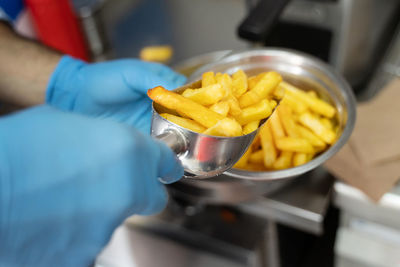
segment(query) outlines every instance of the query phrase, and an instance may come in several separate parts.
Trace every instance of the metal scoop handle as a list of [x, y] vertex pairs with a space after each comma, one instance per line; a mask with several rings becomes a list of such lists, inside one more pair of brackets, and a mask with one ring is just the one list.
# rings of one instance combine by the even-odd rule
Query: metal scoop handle
[[166, 129], [164, 132], [154, 137], [158, 139], [163, 142], [170, 148], [178, 155], [184, 152], [187, 148], [187, 143], [185, 138], [184, 135], [177, 130], [173, 129]]

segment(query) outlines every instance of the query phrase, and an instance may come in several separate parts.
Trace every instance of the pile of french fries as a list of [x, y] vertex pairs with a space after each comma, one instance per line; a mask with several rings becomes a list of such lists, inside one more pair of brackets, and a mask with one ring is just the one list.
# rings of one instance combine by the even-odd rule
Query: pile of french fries
[[273, 114], [260, 130], [258, 135], [244, 155], [235, 165], [234, 168], [243, 169], [251, 171], [258, 171], [279, 170], [298, 166], [306, 163], [325, 150], [336, 141], [336, 137], [337, 127], [335, 121], [336, 110], [333, 106], [319, 98], [315, 91], [304, 91], [284, 81], [279, 84], [280, 88], [284, 90], [285, 94], [280, 104]]
[[[273, 71], [261, 73], [255, 76], [248, 77], [244, 71], [239, 70], [231, 76], [227, 74], [207, 72], [202, 75], [201, 88], [188, 88], [181, 94], [169, 91], [160, 86], [149, 90], [148, 95], [152, 100], [170, 110], [172, 112], [159, 114], [164, 118], [189, 130], [210, 135], [231, 137], [248, 134], [258, 129], [261, 120], [271, 116], [261, 129], [252, 144], [240, 160], [235, 164], [234, 168], [256, 171], [278, 170], [298, 166], [306, 163], [325, 150], [336, 141], [336, 125], [335, 121], [336, 109], [330, 104], [322, 99], [313, 91], [304, 91], [282, 80], [281, 75]], [[280, 99], [281, 101], [275, 112], [271, 114]]]
[[148, 95], [152, 100], [170, 110], [170, 113], [163, 113], [159, 115], [174, 123], [192, 131], [209, 135], [230, 137], [248, 134], [257, 129], [261, 120], [270, 116], [277, 103], [283, 96], [283, 88], [279, 86], [282, 80], [281, 75], [273, 71], [252, 77], [248, 77], [244, 71], [239, 70], [231, 76], [227, 74], [207, 72], [202, 75], [201, 88], [188, 88], [181, 94], [169, 91], [160, 86], [149, 90]]

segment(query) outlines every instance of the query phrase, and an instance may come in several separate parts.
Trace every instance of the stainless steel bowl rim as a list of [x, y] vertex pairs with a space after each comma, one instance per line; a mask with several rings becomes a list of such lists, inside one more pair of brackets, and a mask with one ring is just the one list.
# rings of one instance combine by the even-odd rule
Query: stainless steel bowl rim
[[231, 177], [250, 180], [272, 180], [283, 179], [300, 175], [315, 168], [323, 163], [334, 155], [342, 148], [349, 138], [354, 128], [356, 117], [356, 99], [350, 86], [346, 80], [335, 70], [330, 66], [316, 57], [297, 51], [289, 49], [276, 48], [270, 47], [272, 48], [258, 49], [254, 49], [239, 51], [234, 51], [228, 54], [219, 61], [210, 63], [200, 68], [189, 77], [189, 82], [199, 78], [201, 74], [209, 70], [218, 65], [232, 61], [240, 58], [263, 55], [270, 56], [275, 55], [288, 56], [306, 61], [309, 64], [316, 66], [330, 79], [339, 87], [341, 88], [347, 109], [347, 117], [346, 124], [340, 137], [330, 148], [309, 162], [300, 166], [276, 171], [254, 172], [236, 169], [231, 169], [225, 172], [224, 174]]

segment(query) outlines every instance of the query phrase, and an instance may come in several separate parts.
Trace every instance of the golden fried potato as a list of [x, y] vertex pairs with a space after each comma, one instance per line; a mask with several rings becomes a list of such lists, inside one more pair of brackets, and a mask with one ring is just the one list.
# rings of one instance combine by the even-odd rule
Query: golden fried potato
[[253, 76], [248, 78], [248, 90], [252, 90], [257, 84], [267, 73], [268, 72], [264, 72], [259, 74], [255, 76]]
[[223, 116], [199, 104], [176, 93], [167, 90], [160, 86], [159, 86], [152, 89], [148, 90], [147, 94], [155, 102], [172, 110], [176, 110], [188, 117], [194, 120], [207, 128], [214, 126], [216, 123], [224, 118]]
[[237, 99], [231, 95], [227, 97], [226, 100], [229, 105], [229, 111], [228, 113], [233, 116], [237, 116], [241, 114], [242, 113], [242, 109], [240, 107]]
[[[263, 153], [263, 160], [264, 170], [278, 170], [302, 165], [312, 160], [314, 156], [323, 151], [336, 140], [335, 131], [334, 115], [336, 112], [332, 106], [319, 98], [317, 93], [313, 91], [305, 92], [285, 82], [280, 82], [272, 93], [276, 97], [283, 97], [280, 105], [271, 116], [263, 128], [260, 129], [258, 137], [251, 146], [253, 153], [248, 157], [247, 165], [240, 168], [252, 171], [259, 171], [260, 167], [260, 161], [261, 150]], [[245, 95], [251, 96], [251, 92], [267, 73], [264, 73], [248, 78], [248, 91]], [[288, 92], [282, 92], [288, 88]], [[270, 104], [272, 108], [275, 106]], [[243, 127], [250, 127], [246, 125]]]
[[274, 112], [269, 119], [268, 123], [270, 124], [271, 128], [272, 135], [274, 139], [275, 140], [280, 138], [285, 137], [285, 133], [283, 128], [281, 124], [279, 116], [277, 112]]
[[273, 110], [278, 104], [276, 100], [270, 100], [270, 105]]
[[243, 169], [247, 166], [248, 162], [248, 160], [252, 152], [252, 150], [251, 145], [248, 149], [235, 165], [232, 167], [236, 168]]
[[210, 111], [211, 110], [225, 117], [228, 115], [229, 109], [229, 103], [226, 101], [221, 101], [217, 103], [216, 103], [210, 107]]
[[301, 123], [312, 131], [320, 138], [325, 142], [329, 144], [333, 144], [336, 138], [336, 137], [335, 133], [331, 130], [325, 127], [318, 118], [318, 117], [308, 112], [307, 112], [300, 115], [299, 120]]
[[267, 95], [272, 93], [282, 80], [282, 78], [279, 73], [273, 72], [271, 71], [264, 75], [261, 79], [255, 86], [254, 88], [242, 95], [239, 99], [239, 103], [241, 108], [244, 108], [252, 105], [257, 103], [263, 99], [265, 99]]
[[259, 150], [254, 152], [250, 155], [249, 160], [250, 163], [259, 164], [263, 164], [263, 159], [264, 157], [263, 150]]
[[273, 166], [273, 168], [279, 170], [279, 169], [283, 169], [290, 168], [291, 166], [293, 156], [293, 152], [286, 151], [282, 151], [280, 155], [274, 163]]
[[244, 94], [247, 90], [248, 86], [247, 76], [243, 70], [239, 70], [233, 74], [232, 77], [232, 89], [233, 95], [237, 98]]
[[206, 87], [212, 85], [216, 83], [216, 78], [215, 80], [214, 73], [212, 72], [206, 72], [202, 74], [202, 87]]
[[304, 153], [295, 153], [293, 159], [293, 165], [294, 167], [302, 165], [308, 162], [309, 161], [308, 158], [309, 160], [308, 154]]
[[290, 137], [285, 137], [274, 140], [276, 141], [276, 147], [279, 149], [283, 151], [297, 152], [304, 153], [314, 153], [314, 150], [312, 146], [306, 139]]
[[298, 131], [301, 137], [309, 141], [312, 145], [313, 146], [319, 150], [322, 150], [326, 148], [326, 145], [324, 141], [317, 136], [310, 130], [300, 125], [296, 125]]
[[260, 164], [256, 164], [248, 162], [242, 169], [250, 171], [264, 171], [265, 169], [264, 165]]
[[327, 128], [331, 130], [333, 130], [333, 126], [332, 121], [327, 118], [320, 118], [320, 122]]
[[[207, 72], [202, 75], [201, 88], [192, 88], [185, 90], [183, 94], [179, 95], [158, 87], [148, 91], [148, 95], [156, 102], [176, 112], [179, 116], [168, 114], [160, 114], [167, 119], [190, 130], [216, 136], [236, 136], [248, 134], [257, 130], [261, 120], [270, 117], [266, 124], [260, 129], [258, 134], [244, 155], [233, 167], [252, 171], [277, 170], [299, 166], [308, 162], [336, 141], [337, 125], [335, 119], [336, 110], [332, 105], [319, 98], [318, 94], [314, 91], [304, 91], [282, 80], [281, 76], [273, 71], [261, 73], [255, 76], [248, 76], [243, 70], [239, 70], [231, 76], [227, 74]], [[276, 108], [276, 112], [272, 113], [278, 103], [276, 99], [282, 99], [280, 106]]]
[[290, 107], [285, 105], [280, 105], [277, 109], [281, 124], [282, 124], [287, 136], [291, 137], [298, 138], [300, 135], [297, 130], [295, 123], [292, 117], [292, 111]]
[[140, 51], [139, 58], [146, 61], [160, 62], [163, 63], [168, 62], [171, 58], [173, 54], [173, 50], [171, 46], [170, 46], [164, 45], [166, 46], [151, 46], [145, 47]]
[[207, 129], [195, 121], [190, 119], [184, 118], [170, 114], [166, 113], [163, 113], [159, 115], [161, 116], [169, 121], [170, 121], [178, 125], [195, 132], [201, 133]]
[[236, 120], [228, 118], [223, 118], [225, 119], [220, 120], [213, 126], [209, 128], [205, 131], [203, 133], [205, 134], [217, 136], [225, 136], [229, 137], [238, 136], [242, 135], [242, 128], [238, 122]]
[[284, 98], [282, 100], [282, 105], [287, 105], [291, 107], [293, 111], [300, 114], [306, 112], [308, 108], [307, 109], [307, 105], [300, 101], [299, 101], [294, 97], [290, 94], [285, 94]]
[[259, 136], [260, 136], [261, 145], [263, 153], [264, 158], [263, 163], [266, 168], [271, 168], [274, 164], [277, 158], [277, 151], [275, 147], [272, 135], [271, 129], [271, 125], [267, 122], [260, 130]]
[[221, 85], [225, 92], [225, 97], [232, 95], [232, 78], [227, 74], [225, 73], [223, 74], [217, 78], [216, 79], [217, 83]]
[[287, 94], [291, 95], [307, 105], [311, 110], [318, 114], [320, 114], [329, 118], [331, 118], [335, 115], [336, 111], [334, 107], [328, 103], [316, 97], [310, 95], [296, 87], [292, 85], [285, 82], [280, 83], [285, 89], [286, 94]]
[[253, 121], [243, 126], [243, 135], [249, 134], [250, 133], [258, 129], [258, 128], [260, 121], [261, 120], [257, 120]]
[[243, 109], [242, 110], [240, 114], [241, 115], [235, 116], [235, 117], [237, 121], [238, 121], [240, 125], [244, 125], [252, 121], [259, 120], [266, 118], [270, 116], [272, 112], [272, 109], [268, 100], [264, 99], [258, 103]]
[[222, 99], [224, 97], [225, 93], [225, 89], [219, 84], [213, 84], [208, 86], [196, 89], [186, 89], [181, 95], [196, 102], [202, 105], [211, 105], [216, 103]]
[[281, 86], [280, 87], [280, 83], [275, 89], [273, 93], [274, 96], [278, 99], [283, 99], [285, 95], [285, 88]]
[[254, 138], [252, 145], [251, 143], [251, 147], [252, 147], [254, 151], [261, 149], [261, 142], [260, 135], [256, 135], [255, 140]]

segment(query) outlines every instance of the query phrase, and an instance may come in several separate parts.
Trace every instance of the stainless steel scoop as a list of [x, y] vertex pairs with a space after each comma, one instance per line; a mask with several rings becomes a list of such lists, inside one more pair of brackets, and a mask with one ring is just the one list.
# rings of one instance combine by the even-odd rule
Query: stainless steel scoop
[[[213, 177], [220, 174], [229, 169], [240, 159], [254, 139], [260, 127], [265, 123], [268, 118], [264, 119], [260, 122], [259, 128], [251, 133], [246, 135], [234, 137], [224, 137], [212, 136], [200, 133], [194, 132], [173, 123], [160, 116], [162, 112], [175, 113], [174, 111], [169, 110], [153, 101], [153, 109], [151, 129], [151, 135], [167, 144], [177, 155], [183, 166], [185, 171], [184, 178], [195, 178], [199, 179]], [[199, 80], [193, 83], [176, 89], [173, 91], [179, 93], [188, 88], [198, 88], [202, 86]]]

